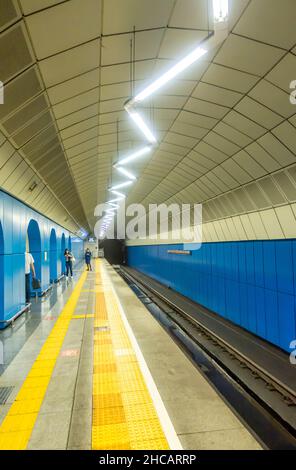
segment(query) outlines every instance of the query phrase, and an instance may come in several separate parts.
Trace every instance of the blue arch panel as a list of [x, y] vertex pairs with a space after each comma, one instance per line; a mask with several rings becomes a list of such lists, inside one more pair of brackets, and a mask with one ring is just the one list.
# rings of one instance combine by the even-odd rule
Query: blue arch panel
[[2, 225], [0, 222], [0, 318], [3, 317], [4, 311], [4, 239], [2, 227]]
[[50, 246], [49, 250], [50, 270], [50, 281], [51, 283], [56, 281], [58, 277], [57, 272], [58, 274], [57, 267], [57, 253], [58, 255], [57, 246], [57, 242], [56, 233], [55, 229], [52, 229], [50, 235]]
[[[4, 192], [0, 190], [0, 221], [1, 227], [0, 232], [0, 328], [4, 327], [4, 321], [9, 321], [25, 304], [25, 262], [26, 240], [28, 235], [31, 252], [35, 260], [35, 264], [37, 275], [41, 281], [41, 289], [46, 290], [50, 283], [51, 261], [51, 250], [54, 246], [50, 236], [54, 228], [56, 236], [57, 253], [56, 253], [58, 273], [62, 271], [63, 254], [62, 245], [62, 235], [64, 234], [65, 240], [69, 240], [70, 233], [59, 225], [48, 219], [23, 203]], [[3, 234], [3, 241], [1, 238]]]

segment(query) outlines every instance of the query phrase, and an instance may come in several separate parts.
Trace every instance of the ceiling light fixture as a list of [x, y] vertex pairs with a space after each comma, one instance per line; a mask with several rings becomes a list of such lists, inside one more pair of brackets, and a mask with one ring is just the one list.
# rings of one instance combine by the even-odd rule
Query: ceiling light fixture
[[130, 109], [130, 105], [126, 105], [126, 107], [125, 108], [129, 115], [150, 143], [155, 144], [157, 143], [157, 140], [142, 117], [139, 113], [135, 111]]
[[[152, 95], [204, 56], [208, 52], [223, 42], [227, 38], [228, 34], [229, 0], [212, 0], [212, 4], [214, 23], [214, 30], [207, 39], [203, 41], [203, 44], [198, 46], [143, 90], [134, 97], [125, 103], [124, 107], [126, 111], [150, 144], [154, 145], [157, 144], [157, 140], [142, 117], [136, 109], [136, 106]], [[146, 153], [152, 150], [151, 146], [145, 147], [132, 155], [123, 159], [113, 166], [132, 180], [113, 187], [108, 190], [121, 198], [126, 198], [123, 194], [117, 192], [116, 190], [129, 185], [136, 179], [133, 175], [126, 171], [121, 166]]]
[[107, 202], [107, 204], [108, 204], [112, 205], [113, 203], [118, 202], [123, 200], [125, 196], [123, 195], [120, 196], [122, 197], [115, 198]]
[[125, 169], [120, 166], [118, 166], [117, 169], [120, 173], [134, 181], [135, 179], [136, 181], [136, 177], [131, 173]]
[[141, 149], [137, 151], [136, 151], [129, 156], [126, 157], [120, 160], [115, 166], [116, 167], [120, 165], [124, 165], [142, 156], [151, 152], [152, 148], [151, 146], [146, 146]]
[[228, 17], [228, 0], [213, 0], [213, 4], [214, 20], [216, 22], [223, 22], [227, 21]]
[[132, 100], [132, 103], [138, 103], [143, 101], [157, 91], [166, 84], [173, 79], [183, 71], [207, 53], [207, 50], [201, 47], [198, 47], [189, 54], [170, 69], [141, 92]]
[[126, 198], [126, 196], [124, 194], [117, 191], [113, 189], [110, 189], [111, 192], [121, 198], [119, 199], [122, 200]]
[[114, 192], [114, 190], [120, 189], [128, 186], [132, 184], [134, 182], [130, 181], [125, 181], [127, 182], [121, 183], [110, 188], [109, 191]]

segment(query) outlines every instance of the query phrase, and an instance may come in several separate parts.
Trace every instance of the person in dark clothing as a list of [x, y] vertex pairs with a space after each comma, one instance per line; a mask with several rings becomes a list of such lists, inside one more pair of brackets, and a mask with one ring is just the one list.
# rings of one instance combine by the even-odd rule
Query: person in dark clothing
[[88, 247], [85, 252], [85, 262], [87, 267], [87, 271], [92, 271], [91, 260], [92, 255], [90, 250]]
[[66, 249], [64, 253], [66, 268], [66, 275], [68, 278], [70, 273], [71, 279], [73, 276], [73, 255], [69, 249]]
[[26, 250], [25, 255], [25, 276], [26, 296], [26, 303], [30, 303], [30, 293], [31, 289], [30, 282], [30, 273], [32, 272], [33, 277], [36, 277], [36, 275], [33, 256], [28, 252]]

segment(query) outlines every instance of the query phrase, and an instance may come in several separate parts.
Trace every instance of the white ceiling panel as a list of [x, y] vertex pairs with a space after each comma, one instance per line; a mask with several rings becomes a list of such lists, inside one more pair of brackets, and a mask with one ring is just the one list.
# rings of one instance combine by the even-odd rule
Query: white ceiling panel
[[208, 31], [199, 31], [176, 29], [170, 29], [165, 32], [164, 37], [161, 43], [159, 54], [159, 58], [166, 59], [179, 60], [198, 46], [202, 40], [206, 39], [208, 35]]
[[290, 49], [295, 43], [295, 38], [293, 33], [295, 32], [296, 4], [294, 0], [262, 0], [258, 1], [251, 1], [244, 14], [234, 29], [234, 33], [253, 39], [279, 47]]
[[174, 0], [151, 0], [148, 2], [145, 0], [108, 0], [104, 6], [104, 20], [103, 35], [116, 34], [124, 32], [133, 31], [134, 25], [139, 30], [143, 30], [153, 28], [161, 28], [166, 26], [174, 5]]
[[236, 155], [233, 158], [236, 163], [249, 174], [255, 179], [265, 175], [266, 174], [266, 170], [259, 164], [245, 151], [241, 151]]
[[69, 115], [86, 107], [88, 107], [93, 104], [98, 103], [99, 99], [99, 88], [97, 88], [81, 94], [73, 98], [69, 99], [54, 106], [53, 107], [54, 112], [57, 119], [62, 118], [64, 116]]
[[[130, 83], [131, 73], [131, 68], [129, 63], [123, 63], [125, 64], [113, 65], [101, 67], [101, 84], [103, 85], [117, 83], [126, 81]], [[153, 72], [155, 64], [155, 60], [153, 58], [152, 60], [138, 61], [135, 64], [135, 89], [141, 88], [144, 80], [149, 80]]]
[[187, 100], [187, 96], [178, 96], [166, 95], [162, 95], [158, 97], [157, 102], [157, 109], [165, 108], [172, 109], [182, 109], [185, 104]]
[[51, 101], [53, 105], [87, 91], [99, 86], [99, 69], [86, 73], [72, 79], [68, 80], [61, 84], [48, 89], [48, 94]]
[[25, 15], [26, 15], [57, 5], [60, 3], [64, 2], [64, 0], [20, 0], [20, 3], [23, 11]]
[[[119, 35], [104, 37], [102, 41], [102, 65], [104, 66], [108, 65], [119, 64], [130, 61], [130, 42], [132, 35], [128, 34]], [[156, 58], [158, 53], [162, 37], [162, 30], [158, 30], [154, 31], [147, 31], [136, 33], [136, 60], [143, 60]]]
[[242, 93], [246, 93], [258, 82], [259, 78], [255, 75], [219, 65], [215, 63], [212, 63], [204, 75], [202, 81], [207, 83], [221, 87], [227, 90], [231, 90]]
[[231, 156], [236, 153], [241, 149], [233, 143], [221, 136], [217, 134], [213, 131], [211, 131], [205, 136], [204, 141], [205, 142], [206, 142], [218, 150], [224, 153], [229, 156]]
[[[282, 143], [280, 139], [277, 138], [273, 135], [269, 133], [262, 137], [258, 142], [282, 167], [295, 163], [295, 155], [291, 152], [287, 146]], [[282, 135], [281, 129], [278, 134]]]
[[208, 158], [214, 162], [218, 163], [217, 164], [221, 163], [227, 159], [229, 157], [225, 153], [210, 145], [205, 142], [200, 142], [195, 148], [196, 151], [201, 154]]
[[262, 76], [268, 72], [280, 59], [285, 53], [283, 50], [247, 39], [233, 34], [230, 34], [228, 38], [215, 58], [214, 62], [220, 65], [222, 65], [245, 72], [252, 73], [252, 74]]
[[192, 149], [196, 144], [198, 140], [190, 137], [187, 137], [183, 135], [177, 134], [173, 132], [168, 132], [165, 138], [165, 142], [167, 142], [173, 144], [179, 145], [189, 148], [187, 149]]
[[294, 154], [296, 159], [296, 130], [294, 126], [292, 126], [289, 122], [285, 122], [279, 126], [275, 129], [273, 130], [273, 134]]
[[46, 86], [50, 87], [99, 67], [100, 59], [100, 43], [98, 39], [61, 53], [57, 55], [41, 61], [39, 64], [42, 75], [45, 82]]
[[98, 107], [96, 103], [93, 105], [89, 106], [82, 109], [76, 112], [57, 120], [58, 127], [61, 129], [65, 129], [71, 126], [80, 122], [88, 119], [92, 117], [97, 116], [98, 111]]
[[[30, 34], [34, 44], [37, 57], [40, 60], [96, 38], [100, 36], [101, 14], [101, 0], [72, 0], [69, 2], [64, 2], [54, 7], [29, 16], [26, 20]], [[50, 33], [54, 30], [54, 35]]]
[[[251, 155], [265, 170], [269, 173], [273, 172], [281, 168], [281, 167], [278, 161], [273, 158], [260, 144], [260, 140], [259, 138], [258, 142], [255, 142], [250, 145], [246, 148], [247, 153]], [[261, 140], [264, 141], [264, 138]]]
[[286, 55], [282, 59], [273, 69], [266, 77], [266, 79], [281, 88], [285, 91], [289, 93], [291, 92], [290, 87], [291, 80], [295, 80], [294, 75], [295, 77], [296, 63], [296, 56], [290, 53]]
[[227, 116], [222, 120], [231, 126], [235, 129], [241, 132], [254, 139], [256, 139], [266, 133], [266, 129], [265, 129], [258, 124], [244, 116], [240, 114], [235, 111], [232, 111], [227, 114]]
[[169, 22], [169, 27], [184, 28], [201, 29], [205, 30], [208, 29], [208, 5], [207, 0], [177, 0], [174, 10]]
[[107, 100], [126, 97], [124, 98], [130, 97], [131, 87], [129, 82], [125, 82], [127, 83], [121, 83], [109, 85], [102, 86], [100, 92], [100, 98], [102, 101]]
[[244, 134], [238, 131], [231, 126], [222, 121], [220, 121], [215, 127], [214, 129], [215, 133], [216, 133], [224, 137], [230, 141], [240, 147], [244, 147], [251, 143], [252, 142], [251, 138], [250, 138]]
[[85, 142], [96, 137], [97, 137], [98, 131], [97, 127], [94, 128], [90, 129], [89, 129], [79, 134], [64, 140], [63, 142], [66, 150], [70, 149], [83, 142]]
[[184, 108], [184, 110], [189, 111], [209, 117], [211, 117], [217, 119], [221, 119], [226, 115], [229, 110], [229, 109], [223, 106], [214, 104], [209, 102], [194, 98], [190, 98], [186, 104]]
[[183, 123], [180, 119], [176, 119], [178, 120], [172, 125], [171, 129], [172, 131], [181, 135], [183, 134], [185, 136], [192, 137], [196, 139], [200, 139], [205, 136], [208, 131], [209, 130], [187, 124]]
[[193, 125], [206, 129], [210, 130], [211, 129], [216, 125], [218, 121], [217, 119], [206, 116], [199, 115], [192, 112], [185, 111], [181, 111], [179, 115], [179, 120], [183, 122], [183, 123], [187, 123]]
[[96, 126], [98, 126], [98, 118], [99, 117], [95, 116], [93, 118], [87, 119], [71, 126], [67, 128], [60, 132], [62, 139], [66, 139], [70, 137], [74, 136], [82, 132], [92, 128]]
[[251, 120], [258, 124], [267, 129], [271, 129], [273, 128], [283, 121], [283, 118], [259, 103], [248, 97], [245, 97], [236, 105], [234, 109]]
[[284, 117], [287, 118], [293, 115], [296, 111], [291, 104], [290, 99], [290, 94], [286, 93], [277, 87], [273, 85], [265, 80], [261, 80], [253, 89], [248, 95], [253, 98], [267, 107], [271, 110]]
[[218, 104], [224, 106], [229, 107], [233, 107], [243, 96], [242, 94], [212, 85], [206, 83], [200, 82], [193, 93], [192, 96], [196, 98]]

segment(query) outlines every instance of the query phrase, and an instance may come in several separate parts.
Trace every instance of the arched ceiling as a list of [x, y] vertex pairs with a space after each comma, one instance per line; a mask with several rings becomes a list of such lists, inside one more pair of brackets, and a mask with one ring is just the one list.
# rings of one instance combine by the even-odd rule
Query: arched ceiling
[[[119, 155], [125, 155], [143, 145], [143, 139], [124, 110], [124, 103], [131, 97], [130, 64], [131, 39], [135, 36], [135, 90], [139, 91], [154, 78], [207, 37], [211, 30], [210, 0], [36, 0], [1, 0], [0, 21], [0, 78], [5, 84], [5, 104], [0, 106], [0, 125], [4, 144], [0, 148], [0, 185], [36, 206], [40, 205], [33, 192], [28, 194], [24, 181], [29, 185], [38, 178], [53, 197], [50, 216], [61, 223], [65, 215], [70, 217], [72, 225], [91, 231], [96, 220], [93, 214], [96, 205], [109, 199], [108, 187], [121, 179], [111, 165], [117, 160], [117, 126]], [[296, 108], [289, 100], [291, 80], [296, 80], [296, 0], [229, 0], [230, 32], [225, 42], [152, 97], [143, 110], [152, 124], [159, 143], [153, 153], [135, 162], [131, 168], [138, 179], [128, 190], [127, 202], [148, 203], [177, 202], [204, 202], [204, 219], [211, 220], [290, 203], [296, 200]], [[29, 165], [31, 171], [29, 181], [23, 179]], [[3, 149], [5, 143], [9, 148], [9, 155]]]

